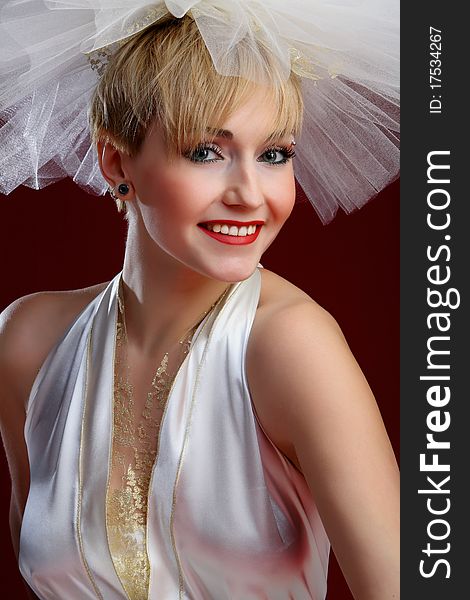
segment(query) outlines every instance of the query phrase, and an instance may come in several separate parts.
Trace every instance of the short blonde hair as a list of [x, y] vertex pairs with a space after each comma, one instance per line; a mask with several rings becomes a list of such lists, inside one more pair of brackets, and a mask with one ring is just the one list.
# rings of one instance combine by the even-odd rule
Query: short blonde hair
[[[249, 79], [219, 74], [215, 69], [209, 52], [194, 20], [188, 14], [179, 20], [171, 16], [147, 28], [124, 43], [111, 58], [94, 92], [89, 113], [91, 135], [95, 144], [100, 140], [110, 140], [115, 147], [131, 156], [137, 155], [150, 127], [156, 120], [161, 127], [169, 156], [179, 155], [188, 144], [208, 139], [207, 130], [220, 128], [225, 120], [247, 101], [260, 84], [255, 84]], [[270, 82], [265, 99], [273, 108], [272, 140], [289, 134], [298, 135], [301, 129], [303, 108], [300, 80], [293, 72], [286, 82], [279, 68], [266, 49], [259, 47]], [[243, 60], [244, 73], [250, 73], [259, 68], [259, 64], [249, 64], [253, 53], [242, 49], [239, 60]], [[118, 210], [124, 210], [124, 203], [118, 200]]]

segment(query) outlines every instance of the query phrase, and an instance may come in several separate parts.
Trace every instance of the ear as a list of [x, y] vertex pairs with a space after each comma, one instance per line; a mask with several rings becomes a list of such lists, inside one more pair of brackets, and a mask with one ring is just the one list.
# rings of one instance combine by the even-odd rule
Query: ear
[[[109, 186], [115, 190], [115, 195], [122, 200], [127, 200], [134, 197], [134, 188], [130, 179], [123, 167], [123, 157], [122, 152], [115, 147], [110, 140], [99, 140], [97, 143], [97, 151], [100, 169]], [[125, 197], [118, 193], [117, 187], [122, 183], [126, 183], [129, 188], [129, 192]]]

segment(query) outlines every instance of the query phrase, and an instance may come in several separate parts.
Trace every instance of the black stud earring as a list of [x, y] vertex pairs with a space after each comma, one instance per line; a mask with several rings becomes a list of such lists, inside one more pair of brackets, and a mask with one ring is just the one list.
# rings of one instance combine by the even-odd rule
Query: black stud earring
[[125, 195], [129, 192], [129, 188], [128, 184], [124, 183], [120, 183], [118, 187], [118, 191], [121, 195]]

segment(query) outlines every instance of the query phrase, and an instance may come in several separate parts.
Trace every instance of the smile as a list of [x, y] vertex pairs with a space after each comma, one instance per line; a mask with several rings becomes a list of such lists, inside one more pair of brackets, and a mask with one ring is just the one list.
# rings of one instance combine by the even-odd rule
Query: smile
[[197, 226], [212, 238], [225, 244], [238, 245], [250, 244], [256, 240], [263, 224], [260, 220], [246, 223], [230, 221], [209, 221], [211, 222], [202, 223]]

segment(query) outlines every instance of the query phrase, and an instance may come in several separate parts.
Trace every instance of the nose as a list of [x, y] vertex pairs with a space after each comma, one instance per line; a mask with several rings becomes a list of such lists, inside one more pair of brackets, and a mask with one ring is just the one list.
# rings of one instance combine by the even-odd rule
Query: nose
[[264, 204], [265, 200], [261, 182], [255, 166], [251, 165], [246, 162], [240, 162], [236, 165], [233, 165], [228, 176], [226, 189], [223, 196], [223, 202], [228, 206], [238, 206], [253, 210], [258, 208]]

